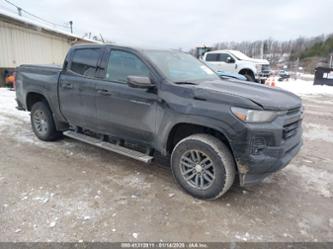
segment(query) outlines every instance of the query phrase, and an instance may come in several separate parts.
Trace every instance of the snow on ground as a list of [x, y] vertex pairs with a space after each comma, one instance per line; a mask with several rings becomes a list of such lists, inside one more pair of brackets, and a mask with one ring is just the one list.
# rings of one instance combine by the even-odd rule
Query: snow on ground
[[309, 95], [333, 95], [333, 86], [321, 85], [313, 85], [313, 81], [308, 81], [300, 79], [290, 79], [287, 81], [277, 81], [277, 78], [275, 78], [276, 86], [300, 96]]
[[291, 164], [285, 169], [285, 173], [289, 172], [294, 174], [296, 178], [297, 177], [303, 178], [302, 179], [301, 183], [304, 188], [305, 189], [309, 191], [313, 191], [326, 198], [332, 198], [332, 188], [330, 183], [331, 183], [333, 178], [333, 174], [326, 170], [324, 170], [305, 165], [297, 165]]
[[[24, 120], [25, 121], [29, 121], [30, 119], [30, 117], [28, 113], [26, 112], [20, 111], [16, 109], [17, 104], [15, 100], [16, 97], [15, 92], [7, 88], [0, 88], [0, 113], [4, 114], [5, 113], [9, 115], [12, 115]], [[1, 125], [1, 120], [0, 123]]]
[[15, 100], [16, 96], [15, 95], [15, 91], [13, 91], [7, 88], [0, 88], [0, 130], [4, 129], [5, 126], [8, 126], [8, 121], [10, 120], [9, 124], [14, 125], [17, 123], [28, 122], [30, 122], [30, 116], [28, 112], [26, 112], [20, 111], [16, 109], [17, 104]]
[[304, 123], [303, 126], [306, 130], [303, 135], [305, 137], [310, 140], [321, 140], [325, 141], [329, 143], [333, 143], [333, 132], [332, 132], [330, 127], [313, 123]]
[[0, 132], [5, 130], [7, 134], [11, 135], [11, 137], [18, 141], [25, 143], [32, 143], [38, 146], [43, 147], [51, 147], [55, 145], [46, 143], [38, 139], [33, 133], [30, 127], [30, 112], [20, 111], [16, 109], [17, 104], [15, 99], [16, 97], [15, 91], [13, 91], [7, 88], [0, 88]]
[[15, 92], [10, 90], [6, 88], [0, 88], [0, 132], [4, 129], [8, 129], [9, 124], [13, 127], [16, 123], [29, 120], [29, 114], [25, 112], [21, 112], [19, 111], [15, 108], [17, 105], [15, 101]]

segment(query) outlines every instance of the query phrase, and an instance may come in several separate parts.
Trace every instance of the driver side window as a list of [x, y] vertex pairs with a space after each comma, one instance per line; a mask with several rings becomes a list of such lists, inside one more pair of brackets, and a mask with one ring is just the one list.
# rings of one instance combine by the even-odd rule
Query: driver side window
[[118, 50], [113, 50], [111, 52], [106, 72], [106, 80], [111, 81], [127, 84], [127, 76], [145, 76], [150, 77], [150, 72], [146, 65], [135, 55], [129, 52], [122, 51]]
[[220, 61], [228, 63], [230, 63], [228, 60], [228, 58], [232, 58], [229, 54], [225, 53], [221, 53], [220, 56]]

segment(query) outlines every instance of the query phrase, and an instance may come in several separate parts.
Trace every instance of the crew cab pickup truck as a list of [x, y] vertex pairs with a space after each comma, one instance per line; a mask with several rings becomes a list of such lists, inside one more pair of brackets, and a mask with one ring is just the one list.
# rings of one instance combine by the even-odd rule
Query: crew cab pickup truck
[[17, 68], [17, 77], [16, 90], [18, 108], [31, 112], [32, 129], [38, 138], [45, 141], [52, 141], [64, 135], [147, 163], [151, 162], [157, 153], [170, 158], [172, 172], [179, 185], [187, 192], [198, 198], [207, 199], [214, 199], [224, 194], [231, 186], [237, 176], [241, 185], [258, 182], [266, 176], [286, 166], [302, 147], [302, 103], [300, 98], [289, 92], [245, 81], [222, 79], [206, 65], [189, 54], [178, 51], [160, 50], [145, 50], [109, 45], [78, 45], [70, 49], [62, 67], [29, 65], [23, 65]]
[[216, 72], [223, 71], [233, 73], [237, 73], [245, 76], [248, 81], [254, 81], [264, 83], [271, 73], [270, 65], [268, 61], [263, 59], [257, 59], [251, 58], [239, 51], [235, 50], [218, 50], [214, 51], [206, 52], [201, 59], [208, 65]]

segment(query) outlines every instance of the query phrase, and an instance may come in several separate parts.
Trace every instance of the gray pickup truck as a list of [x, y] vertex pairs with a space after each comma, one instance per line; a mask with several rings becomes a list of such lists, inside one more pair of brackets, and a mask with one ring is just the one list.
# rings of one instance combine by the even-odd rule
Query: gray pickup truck
[[266, 176], [286, 166], [302, 147], [302, 123], [303, 110], [300, 98], [289, 92], [243, 81], [221, 79], [207, 66], [190, 55], [179, 51], [155, 50], [145, 50], [109, 45], [81, 45], [70, 48], [62, 67], [27, 65], [23, 65], [17, 68], [16, 94], [19, 109], [30, 111], [32, 128], [37, 137], [45, 141], [56, 140], [63, 135], [149, 163], [157, 153], [170, 158], [172, 172], [177, 182], [185, 191], [198, 198], [205, 199], [214, 199], [224, 194], [231, 186], [237, 175], [240, 185], [258, 182]]

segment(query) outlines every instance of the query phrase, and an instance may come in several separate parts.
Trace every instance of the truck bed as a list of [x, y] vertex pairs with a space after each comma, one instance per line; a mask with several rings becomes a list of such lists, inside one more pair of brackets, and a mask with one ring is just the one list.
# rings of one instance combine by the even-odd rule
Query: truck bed
[[58, 65], [22, 65], [17, 68], [16, 81], [16, 93], [18, 105], [22, 108], [26, 110], [28, 109], [26, 101], [27, 94], [30, 92], [34, 92], [42, 94], [47, 97], [48, 101], [52, 102], [52, 104], [57, 104], [53, 106], [58, 106], [57, 93], [57, 88], [58, 80], [62, 67]]

